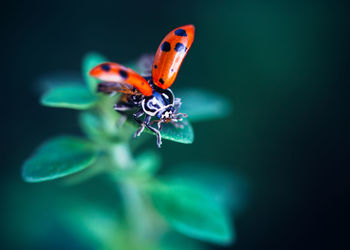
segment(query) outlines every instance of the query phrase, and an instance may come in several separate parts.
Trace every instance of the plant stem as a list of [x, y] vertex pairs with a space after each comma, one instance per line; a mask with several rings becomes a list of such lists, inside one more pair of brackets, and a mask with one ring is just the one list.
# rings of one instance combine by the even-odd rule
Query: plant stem
[[[128, 225], [133, 233], [139, 237], [145, 237], [146, 232], [148, 227], [146, 210], [139, 190], [136, 183], [131, 179], [129, 179], [121, 182], [116, 173], [116, 179], [121, 188], [121, 193], [123, 201], [126, 219]], [[113, 147], [111, 152], [113, 161], [115, 162], [116, 168], [119, 167], [125, 169], [132, 167], [135, 167], [133, 158], [130, 151], [129, 145], [124, 143], [125, 144], [118, 144]]]
[[147, 232], [148, 225], [147, 224], [147, 214], [146, 214], [142, 198], [140, 193], [138, 189], [133, 182], [123, 182], [122, 187], [122, 195], [124, 200], [125, 212], [127, 222], [134, 234], [140, 237], [144, 237]]
[[119, 144], [115, 144], [111, 149], [111, 156], [117, 167], [124, 169], [126, 169], [131, 167], [134, 165], [134, 161], [130, 151], [130, 149], [126, 143], [121, 143]]

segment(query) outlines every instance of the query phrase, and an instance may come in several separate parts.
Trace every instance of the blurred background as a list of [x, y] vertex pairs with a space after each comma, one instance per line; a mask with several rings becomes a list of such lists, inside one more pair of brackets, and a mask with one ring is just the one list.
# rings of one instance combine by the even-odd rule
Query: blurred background
[[113, 61], [125, 63], [135, 59], [144, 53], [154, 53], [165, 34], [175, 27], [191, 23], [197, 27], [195, 41], [183, 65], [173, 88], [193, 87], [209, 90], [225, 96], [232, 101], [234, 110], [229, 118], [195, 125], [195, 143], [189, 146], [166, 141], [161, 151], [165, 169], [180, 162], [205, 162], [228, 166], [223, 170], [235, 176], [243, 176], [248, 186], [243, 207], [234, 219], [236, 241], [234, 245], [223, 247], [209, 245], [209, 249], [334, 249], [343, 248], [348, 236], [345, 230], [345, 206], [348, 177], [345, 171], [348, 167], [349, 149], [349, 79], [349, 7], [347, 1], [267, 1], [249, 0], [215, 1], [73, 1], [62, 0], [58, 1], [13, 1], [1, 4], [1, 61], [3, 118], [1, 122], [1, 243], [3, 249], [65, 249], [88, 248], [71, 232], [58, 223], [54, 210], [65, 211], [65, 204], [56, 205], [62, 195], [71, 195], [73, 200], [79, 198], [115, 206], [119, 201], [109, 190], [114, 188], [110, 184], [96, 180], [77, 187], [63, 187], [54, 182], [37, 184], [25, 184], [21, 178], [21, 164], [42, 141], [57, 134], [79, 134], [76, 111], [61, 109], [51, 109], [40, 106], [38, 101], [41, 90], [37, 80], [45, 74], [60, 72], [79, 72], [83, 55], [91, 50], [100, 52]]

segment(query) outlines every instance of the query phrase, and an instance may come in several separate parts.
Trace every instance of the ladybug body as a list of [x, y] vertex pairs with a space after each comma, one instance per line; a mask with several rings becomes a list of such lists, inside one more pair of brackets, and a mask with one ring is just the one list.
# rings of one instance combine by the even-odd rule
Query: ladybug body
[[[157, 144], [159, 148], [162, 144], [160, 131], [163, 123], [171, 123], [177, 127], [183, 127], [176, 122], [183, 120], [181, 119], [187, 115], [179, 112], [181, 104], [181, 98], [175, 98], [173, 93], [169, 88], [175, 80], [176, 77], [183, 60], [192, 44], [194, 37], [194, 25], [185, 25], [170, 32], [162, 41], [158, 49], [154, 58], [152, 68], [149, 72], [153, 72], [151, 76], [142, 76], [130, 69], [116, 63], [110, 62], [99, 64], [90, 71], [90, 75], [102, 81], [98, 86], [97, 91], [107, 94], [111, 94], [117, 92], [124, 93], [119, 102], [114, 105], [114, 109], [125, 116], [127, 111], [134, 109], [138, 109], [133, 115], [136, 122], [140, 124], [140, 128], [135, 132], [135, 137], [139, 136], [146, 127], [157, 135]], [[158, 129], [152, 127], [153, 122], [157, 122]], [[159, 119], [151, 121], [153, 117]], [[144, 120], [139, 119], [144, 115]]]

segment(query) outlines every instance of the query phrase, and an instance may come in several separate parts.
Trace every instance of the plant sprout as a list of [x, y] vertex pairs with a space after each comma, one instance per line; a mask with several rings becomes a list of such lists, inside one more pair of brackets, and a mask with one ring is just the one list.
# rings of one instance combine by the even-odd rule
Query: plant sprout
[[[120, 96], [107, 96], [96, 92], [98, 81], [89, 76], [89, 71], [98, 64], [109, 60], [99, 54], [93, 52], [86, 55], [83, 61], [83, 75], [85, 84], [62, 84], [51, 88], [41, 97], [41, 104], [50, 107], [74, 109], [80, 111], [79, 122], [85, 137], [81, 137], [70, 135], [57, 136], [46, 141], [23, 163], [22, 174], [25, 181], [33, 183], [47, 181], [62, 178], [75, 182], [84, 181], [98, 174], [103, 173], [109, 176], [114, 185], [121, 191], [121, 202], [124, 211], [121, 215], [108, 217], [108, 213], [101, 214], [97, 209], [90, 209], [80, 203], [81, 209], [68, 214], [80, 214], [80, 222], [85, 224], [87, 229], [85, 235], [95, 237], [101, 242], [101, 248], [109, 249], [113, 248], [128, 249], [176, 249], [175, 244], [166, 238], [172, 230], [196, 239], [218, 244], [229, 244], [234, 240], [234, 236], [228, 215], [227, 206], [215, 199], [214, 195], [203, 187], [183, 178], [167, 177], [161, 177], [158, 173], [161, 166], [160, 158], [157, 152], [147, 150], [147, 140], [150, 136], [143, 135], [134, 140], [133, 135], [138, 125], [130, 119], [121, 125], [117, 125], [121, 115], [113, 110], [113, 105]], [[167, 124], [162, 128], [161, 133], [163, 139], [179, 143], [190, 144], [194, 141], [194, 133], [191, 123], [220, 118], [227, 116], [230, 111], [230, 103], [224, 98], [210, 92], [196, 89], [176, 90], [176, 95], [182, 99], [183, 105], [180, 111], [189, 115], [183, 120], [184, 128], [176, 128], [171, 124]], [[198, 249], [199, 245], [187, 242], [187, 249]], [[137, 64], [129, 65], [136, 71], [142, 71]], [[175, 240], [179, 242], [188, 238], [184, 238]], [[151, 134], [150, 130], [144, 130]]]

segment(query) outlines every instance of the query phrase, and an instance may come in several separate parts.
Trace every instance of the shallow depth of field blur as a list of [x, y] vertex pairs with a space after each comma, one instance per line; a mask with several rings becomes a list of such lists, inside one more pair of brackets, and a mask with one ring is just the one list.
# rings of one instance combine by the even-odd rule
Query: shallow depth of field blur
[[[345, 233], [340, 230], [342, 224], [345, 194], [345, 150], [349, 148], [348, 111], [345, 101], [348, 92], [340, 89], [348, 83], [345, 72], [349, 70], [348, 53], [348, 9], [345, 2], [323, 1], [312, 2], [240, 0], [234, 1], [86, 1], [15, 1], [2, 7], [1, 21], [3, 50], [1, 60], [3, 118], [1, 122], [1, 183], [0, 232], [1, 248], [36, 249], [91, 249], [90, 241], [76, 233], [84, 230], [70, 217], [64, 225], [58, 214], [64, 215], [73, 203], [81, 207], [77, 214], [86, 209], [85, 202], [109, 208], [118, 207], [118, 193], [108, 181], [98, 177], [76, 186], [63, 186], [59, 181], [34, 184], [25, 183], [21, 178], [21, 164], [43, 140], [58, 134], [79, 134], [77, 112], [67, 109], [54, 109], [40, 106], [39, 99], [43, 86], [37, 83], [39, 78], [48, 74], [64, 71], [68, 74], [80, 71], [81, 59], [87, 51], [98, 51], [115, 62], [126, 63], [137, 58], [144, 53], [154, 53], [163, 37], [173, 28], [190, 23], [196, 26], [196, 38], [181, 68], [173, 89], [187, 87], [206, 89], [227, 97], [233, 103], [233, 111], [229, 118], [194, 124], [195, 140], [193, 144], [187, 145], [165, 141], [160, 151], [164, 171], [180, 162], [188, 164], [188, 175], [194, 173], [190, 162], [201, 162], [221, 166], [217, 171], [224, 174], [237, 188], [230, 199], [234, 205], [232, 221], [236, 237], [235, 244], [227, 246], [203, 245], [209, 249], [313, 249], [341, 247], [345, 240]], [[158, 151], [154, 140], [150, 140], [148, 148]], [[197, 166], [195, 171], [200, 175], [202, 170]], [[68, 198], [72, 203], [63, 204]]]

